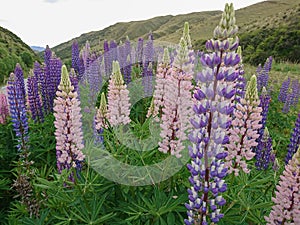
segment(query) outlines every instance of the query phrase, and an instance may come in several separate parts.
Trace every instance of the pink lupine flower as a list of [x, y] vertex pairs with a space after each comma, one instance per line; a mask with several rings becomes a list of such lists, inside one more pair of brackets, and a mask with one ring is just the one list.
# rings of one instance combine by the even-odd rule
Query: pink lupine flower
[[[77, 92], [74, 91], [74, 87], [72, 86], [70, 81], [69, 74], [65, 65], [61, 67], [62, 69], [61, 81], [58, 87], [58, 91], [56, 93], [56, 97], [54, 101], [55, 104], [54, 109], [55, 122], [54, 123], [56, 129], [55, 134], [56, 138], [57, 162], [58, 171], [60, 172], [65, 169], [70, 170], [73, 166], [73, 168], [80, 169], [85, 156], [82, 151], [83, 147], [83, 136], [81, 128], [82, 124], [81, 122], [80, 103], [79, 99], [77, 97]], [[74, 181], [73, 180], [73, 175], [71, 174], [70, 180]]]
[[0, 94], [0, 124], [5, 124], [6, 122], [6, 118], [8, 117], [9, 113], [8, 105], [6, 95], [1, 93]]
[[227, 149], [228, 153], [225, 164], [228, 168], [228, 173], [234, 172], [237, 177], [240, 167], [245, 173], [249, 173], [250, 171], [247, 167], [246, 160], [251, 160], [256, 154], [251, 150], [258, 144], [256, 140], [259, 136], [258, 131], [262, 126], [260, 123], [262, 116], [261, 117], [262, 108], [258, 107], [259, 101], [256, 84], [256, 77], [252, 76], [246, 91], [246, 97], [240, 99], [240, 103], [237, 102], [235, 109], [233, 113], [233, 119], [231, 123], [231, 126], [228, 131], [229, 143], [224, 145]]
[[280, 177], [279, 183], [276, 187], [277, 191], [275, 193], [275, 197], [271, 198], [275, 205], [272, 208], [269, 216], [266, 216], [265, 219], [267, 221], [267, 225], [284, 225], [293, 224], [295, 225], [300, 224], [300, 147], [293, 157], [288, 163], [285, 167], [285, 169], [283, 173]]
[[119, 63], [115, 60], [113, 63], [113, 73], [109, 82], [108, 91], [108, 119], [110, 123], [111, 126], [115, 126], [123, 124], [124, 125], [128, 124], [131, 121], [129, 116], [130, 112], [129, 91], [127, 90], [127, 86], [124, 82], [120, 69]]
[[187, 133], [191, 125], [189, 121], [189, 117], [192, 113], [192, 109], [193, 103], [192, 98], [191, 91], [193, 87], [191, 81], [193, 74], [193, 66], [189, 61], [188, 50], [186, 42], [182, 37], [180, 43], [180, 48], [177, 56], [175, 59], [171, 69], [171, 74], [167, 78], [167, 86], [165, 86], [164, 103], [165, 107], [163, 109], [161, 128], [162, 128], [160, 135], [163, 139], [159, 144], [159, 151], [166, 153], [170, 153], [178, 158], [182, 157], [181, 156], [181, 152], [184, 148], [183, 141], [187, 140]]
[[165, 104], [165, 101], [164, 96], [166, 91], [166, 87], [168, 84], [168, 79], [167, 79], [170, 75], [171, 72], [170, 67], [170, 59], [168, 50], [167, 47], [164, 51], [164, 53], [163, 62], [159, 64], [157, 71], [156, 78], [156, 82], [155, 89], [153, 97], [153, 102], [150, 107], [147, 116], [149, 118], [151, 114], [154, 117], [158, 115], [161, 116], [162, 114], [162, 109]]

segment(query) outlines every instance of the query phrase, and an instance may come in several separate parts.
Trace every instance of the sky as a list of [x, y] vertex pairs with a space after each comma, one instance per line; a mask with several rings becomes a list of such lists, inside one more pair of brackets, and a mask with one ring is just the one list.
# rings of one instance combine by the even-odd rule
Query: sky
[[235, 10], [241, 8], [263, 1], [261, 0], [180, 0], [152, 0], [148, 1], [140, 0], [0, 0], [0, 26], [8, 29], [21, 38], [26, 44], [45, 47], [47, 44], [52, 47], [77, 37], [84, 33], [103, 29], [118, 22], [124, 22], [148, 19], [158, 16], [183, 14], [187, 13], [204, 11], [219, 10], [223, 10], [226, 2], [233, 2]]

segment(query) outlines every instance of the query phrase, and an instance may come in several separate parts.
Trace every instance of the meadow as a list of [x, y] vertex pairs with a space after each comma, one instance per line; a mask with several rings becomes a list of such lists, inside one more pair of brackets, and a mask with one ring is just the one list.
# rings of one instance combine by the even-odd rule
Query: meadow
[[240, 45], [233, 6], [226, 4], [220, 23], [202, 47], [203, 51], [194, 49], [190, 36], [189, 23], [186, 22], [178, 45], [157, 42], [150, 32], [148, 39], [128, 40], [119, 44], [114, 41], [103, 41], [103, 52], [93, 51], [88, 42], [81, 48], [75, 40], [72, 45], [70, 65], [66, 67], [49, 47], [45, 49], [43, 62], [35, 62], [33, 69], [24, 75], [21, 65], [17, 64], [7, 83], [6, 95], [0, 93], [0, 195], [1, 201], [0, 222], [4, 224], [26, 225], [79, 224], [173, 225], [178, 224], [196, 225], [217, 224], [225, 225], [300, 224], [300, 104], [299, 64], [276, 60], [271, 54], [256, 66], [243, 63], [244, 54]]

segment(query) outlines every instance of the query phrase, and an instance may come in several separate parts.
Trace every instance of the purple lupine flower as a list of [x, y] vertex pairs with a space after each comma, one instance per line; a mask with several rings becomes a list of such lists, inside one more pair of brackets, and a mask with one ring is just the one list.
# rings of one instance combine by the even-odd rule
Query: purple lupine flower
[[69, 76], [70, 78], [71, 84], [74, 88], [74, 92], [75, 90], [78, 94], [79, 92], [78, 84], [79, 82], [78, 77], [74, 69], [75, 68], [71, 68]]
[[26, 154], [28, 150], [28, 145], [27, 147], [28, 141], [28, 121], [26, 109], [26, 105], [25, 101], [23, 97], [23, 91], [21, 81], [13, 74], [15, 73], [11, 73], [8, 82], [7, 89], [8, 99], [10, 110], [10, 114], [12, 119], [13, 127], [13, 128], [16, 133], [17, 138], [18, 140], [18, 144], [17, 146], [18, 150], [21, 154], [25, 153]]
[[293, 94], [291, 93], [287, 93], [286, 99], [284, 103], [284, 105], [282, 111], [284, 113], [288, 113], [290, 110], [291, 105], [292, 107], [293, 99]]
[[271, 99], [270, 95], [267, 92], [266, 88], [264, 87], [262, 88], [262, 92], [259, 98], [260, 98], [260, 102], [259, 107], [263, 108], [262, 109], [262, 114], [261, 112], [262, 118], [261, 122], [262, 126], [259, 133], [262, 138], [262, 134], [263, 136], [264, 131], [263, 131], [266, 125], [268, 110], [269, 110], [269, 106]]
[[153, 41], [151, 37], [151, 35], [149, 35], [149, 39], [146, 44], [143, 53], [144, 53], [143, 60], [143, 69], [142, 76], [143, 78], [142, 83], [144, 87], [144, 91], [145, 97], [150, 96], [152, 95], [153, 89], [153, 72], [154, 54], [154, 50]]
[[84, 47], [81, 51], [80, 54], [82, 58], [84, 67], [85, 69], [88, 68], [88, 64], [90, 57], [91, 53], [90, 52], [90, 45], [88, 41], [86, 41], [86, 43]]
[[100, 62], [98, 58], [91, 62], [88, 69], [87, 78], [90, 88], [90, 95], [92, 102], [99, 91], [99, 87], [100, 88], [102, 84], [102, 80], [100, 72]]
[[285, 167], [283, 173], [280, 177], [280, 180], [276, 187], [275, 197], [272, 197], [273, 205], [269, 216], [265, 216], [265, 219], [268, 225], [296, 225], [300, 224], [300, 191], [299, 193], [300, 187], [300, 149], [298, 149], [294, 156], [288, 163]]
[[105, 66], [105, 77], [109, 77], [111, 75], [112, 71], [112, 60], [113, 62], [111, 52], [109, 46], [109, 44], [107, 40], [105, 40], [103, 45], [104, 51], [104, 56], [103, 54]]
[[51, 112], [50, 97], [49, 88], [51, 84], [51, 81], [48, 68], [44, 63], [41, 68], [40, 75], [40, 79], [39, 77], [40, 83], [40, 89], [42, 102], [43, 112], [44, 110], [44, 115], [46, 115]]
[[80, 57], [80, 53], [78, 43], [76, 39], [74, 42], [73, 40], [72, 47], [72, 59], [71, 63], [72, 63], [71, 65], [73, 69], [74, 69], [77, 74], [79, 74], [79, 69]]
[[136, 53], [137, 55], [136, 57], [138, 65], [141, 67], [142, 67], [143, 63], [143, 57], [144, 53], [142, 52], [144, 52], [143, 45], [144, 41], [143, 38], [139, 38], [138, 41]]
[[2, 93], [0, 93], [0, 124], [5, 124], [8, 116], [9, 116], [9, 113], [7, 100], [6, 95]]
[[112, 61], [114, 61], [118, 60], [118, 53], [117, 49], [118, 45], [116, 42], [117, 41], [111, 40], [110, 43], [110, 49], [111, 53]]
[[24, 78], [23, 71], [19, 63], [17, 63], [14, 71], [14, 74], [19, 83], [21, 92], [25, 102], [26, 102], [26, 96], [25, 83]]
[[39, 93], [38, 86], [38, 82], [36, 76], [34, 76], [33, 71], [30, 71], [30, 74], [27, 81], [28, 98], [29, 106], [31, 113], [32, 119], [36, 122], [43, 122], [43, 113], [41, 103], [41, 99]]
[[49, 98], [50, 102], [50, 110], [52, 113], [53, 109], [53, 103], [56, 93], [57, 89], [58, 91], [58, 86], [60, 82], [61, 76], [61, 71], [62, 63], [60, 59], [54, 56], [50, 59], [48, 70], [49, 68], [49, 73], [50, 79], [49, 77], [50, 82], [48, 83], [51, 84], [47, 87], [48, 89]]
[[[82, 151], [83, 147], [83, 136], [81, 128], [82, 124], [81, 122], [80, 103], [76, 92], [71, 84], [66, 66], [62, 66], [61, 79], [58, 89], [56, 93], [56, 97], [54, 101], [54, 112], [55, 120], [54, 124], [56, 129], [55, 133], [56, 139], [56, 150], [58, 172], [61, 173], [62, 169], [71, 170], [71, 168], [75, 168], [77, 171], [81, 169], [81, 165], [85, 157]], [[74, 175], [72, 172], [68, 179], [74, 183]]]
[[50, 63], [50, 59], [52, 58], [52, 52], [48, 45], [47, 44], [44, 54], [44, 62], [47, 67]]
[[300, 93], [300, 84], [298, 80], [296, 79], [294, 80], [293, 80], [291, 85], [292, 89], [292, 100], [291, 104], [292, 106], [296, 107], [299, 101]]
[[295, 123], [295, 126], [291, 135], [290, 142], [288, 146], [288, 151], [285, 159], [285, 163], [288, 164], [289, 160], [291, 160], [293, 156], [299, 147], [300, 145], [300, 111], [299, 113]]
[[240, 46], [239, 45], [237, 52], [239, 54], [240, 58], [240, 62], [236, 68], [238, 75], [235, 86], [236, 91], [235, 100], [236, 102], [240, 102], [240, 99], [245, 97], [246, 85], [246, 80], [244, 76], [245, 72], [244, 70], [244, 66], [242, 62], [242, 51]]
[[127, 83], [127, 85], [131, 82], [131, 78], [132, 64], [131, 56], [129, 55], [127, 55], [127, 57], [124, 69], [123, 68], [124, 74], [124, 79], [126, 85]]
[[278, 96], [278, 101], [282, 102], [286, 102], [287, 95], [290, 83], [290, 81], [291, 81], [289, 77], [288, 78], [288, 79], [283, 82]]
[[33, 72], [37, 82], [38, 82], [38, 85], [40, 89], [41, 87], [43, 73], [42, 75], [42, 69], [40, 64], [36, 61], [34, 64], [34, 67]]
[[257, 76], [257, 87], [260, 92], [262, 89], [262, 87], [268, 87], [269, 73], [271, 69], [272, 63], [272, 56], [270, 56], [266, 61], [263, 68], [258, 71]]
[[270, 163], [275, 162], [271, 159], [272, 147], [272, 138], [271, 138], [268, 130], [265, 126], [263, 134], [259, 142], [258, 143], [256, 150], [255, 155], [256, 160], [255, 165], [258, 170], [267, 170], [269, 166]]
[[[227, 169], [224, 165], [224, 159], [227, 154], [224, 150], [223, 144], [228, 141], [226, 131], [230, 123], [230, 116], [233, 110], [231, 103], [234, 98], [235, 93], [234, 82], [237, 77], [235, 70], [235, 66], [239, 63], [239, 58], [235, 52], [238, 46], [238, 38], [233, 43], [228, 39], [236, 36], [237, 28], [235, 21], [233, 5], [226, 4], [224, 12], [219, 26], [217, 26], [214, 32], [214, 36], [221, 40], [209, 40], [206, 46], [208, 51], [214, 51], [213, 53], [205, 54], [201, 57], [201, 62], [203, 66], [203, 71], [198, 74], [198, 78], [200, 87], [196, 90], [194, 95], [195, 103], [194, 108], [195, 116], [190, 120], [194, 128], [189, 138], [193, 145], [189, 149], [191, 160], [191, 164], [187, 164], [191, 174], [189, 180], [192, 186], [188, 191], [189, 204], [186, 204], [188, 219], [184, 219], [185, 225], [207, 225], [213, 223], [217, 223], [223, 216], [219, 207], [225, 205], [226, 201], [221, 195], [227, 188], [224, 178], [227, 173]], [[225, 62], [225, 55], [232, 59]]]

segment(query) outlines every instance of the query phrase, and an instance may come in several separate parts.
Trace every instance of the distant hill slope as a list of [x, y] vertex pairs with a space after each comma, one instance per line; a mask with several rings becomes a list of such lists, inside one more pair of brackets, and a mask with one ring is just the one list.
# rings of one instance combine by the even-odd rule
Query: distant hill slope
[[[128, 36], [132, 40], [136, 41], [138, 37], [146, 37], [151, 30], [156, 41], [165, 41], [174, 43], [178, 43], [182, 32], [184, 22], [189, 21], [192, 43], [196, 49], [201, 48], [206, 40], [212, 38], [212, 34], [221, 17], [221, 11], [209, 11], [207, 12], [196, 12], [188, 14], [173, 16], [170, 15], [152, 18], [148, 20], [118, 23], [99, 31], [93, 31], [82, 35], [76, 38], [81, 48], [89, 40], [92, 49], [96, 51], [101, 50], [105, 39], [118, 41], [123, 40]], [[288, 26], [292, 20], [296, 20], [288, 13], [293, 10], [295, 16], [300, 8], [300, 0], [270, 0], [262, 2], [237, 10], [236, 13], [237, 24], [240, 28], [239, 35], [247, 34], [251, 35], [256, 32], [265, 32], [271, 35], [269, 30]], [[51, 49], [65, 61], [70, 60], [71, 54], [71, 47], [74, 38]], [[255, 43], [251, 52], [248, 47], [248, 52], [254, 54], [259, 43]], [[293, 28], [297, 29], [297, 24]]]
[[45, 50], [45, 47], [35, 46], [30, 46], [30, 47], [33, 51], [39, 53], [37, 52], [41, 52]]
[[32, 49], [21, 40], [18, 36], [6, 29], [0, 26], [0, 84], [6, 81], [7, 77], [9, 76], [10, 72], [13, 72], [16, 65], [16, 63], [20, 63], [24, 71], [28, 71], [33, 65], [33, 62], [39, 58], [37, 56]]

